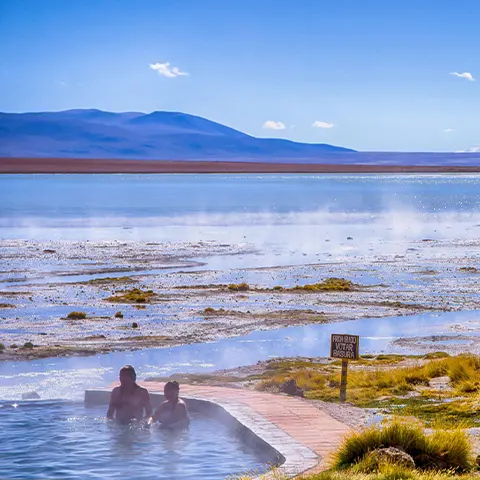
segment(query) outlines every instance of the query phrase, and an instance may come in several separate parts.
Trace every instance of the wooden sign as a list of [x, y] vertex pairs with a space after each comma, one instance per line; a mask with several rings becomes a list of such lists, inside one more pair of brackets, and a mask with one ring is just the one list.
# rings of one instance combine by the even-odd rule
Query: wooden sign
[[342, 365], [340, 389], [340, 401], [345, 403], [346, 399], [347, 380], [348, 364], [348, 360], [357, 360], [359, 357], [359, 341], [360, 337], [356, 335], [342, 334], [331, 334], [330, 357], [333, 358], [337, 358], [342, 359]]
[[331, 334], [330, 357], [335, 358], [350, 360], [357, 360], [359, 357], [359, 341], [360, 337], [356, 335], [342, 334]]

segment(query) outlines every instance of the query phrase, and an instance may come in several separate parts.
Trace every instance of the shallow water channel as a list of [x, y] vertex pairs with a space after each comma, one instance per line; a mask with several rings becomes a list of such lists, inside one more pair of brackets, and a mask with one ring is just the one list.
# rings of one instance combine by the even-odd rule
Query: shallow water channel
[[43, 359], [32, 361], [4, 362], [0, 364], [0, 400], [20, 400], [22, 393], [35, 391], [44, 399], [81, 399], [86, 388], [103, 387], [116, 379], [119, 368], [125, 363], [134, 364], [140, 378], [151, 376], [166, 376], [176, 373], [199, 373], [247, 365], [278, 356], [304, 356], [309, 357], [328, 356], [331, 333], [346, 333], [361, 335], [360, 354], [393, 352], [404, 353], [419, 353], [407, 347], [399, 346], [392, 342], [401, 337], [424, 337], [439, 336], [437, 350], [444, 350], [451, 336], [451, 342], [460, 342], [462, 332], [452, 331], [452, 324], [466, 329], [469, 338], [480, 335], [477, 326], [480, 321], [480, 311], [434, 313], [410, 316], [365, 319], [329, 324], [312, 325], [253, 332], [249, 335], [205, 343], [198, 343], [168, 348], [155, 348], [135, 351], [117, 352], [87, 357], [64, 357]]

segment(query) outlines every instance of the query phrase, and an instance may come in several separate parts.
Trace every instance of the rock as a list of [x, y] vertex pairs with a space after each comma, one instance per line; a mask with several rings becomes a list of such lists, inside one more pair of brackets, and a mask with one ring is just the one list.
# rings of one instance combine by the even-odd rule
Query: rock
[[391, 463], [409, 468], [415, 468], [415, 463], [412, 457], [402, 449], [394, 447], [387, 447], [374, 450], [369, 454], [370, 458], [378, 463]]
[[285, 393], [290, 395], [304, 397], [304, 393], [302, 389], [298, 387], [295, 380], [294, 379], [290, 379], [284, 383], [280, 386], [280, 392]]
[[32, 392], [23, 393], [22, 396], [22, 400], [32, 400], [39, 399], [41, 398], [39, 394], [37, 392], [34, 391]]
[[348, 238], [347, 236], [347, 240], [353, 240], [353, 237], [349, 236]]
[[52, 249], [46, 249], [42, 252], [50, 254], [56, 253], [56, 251]]

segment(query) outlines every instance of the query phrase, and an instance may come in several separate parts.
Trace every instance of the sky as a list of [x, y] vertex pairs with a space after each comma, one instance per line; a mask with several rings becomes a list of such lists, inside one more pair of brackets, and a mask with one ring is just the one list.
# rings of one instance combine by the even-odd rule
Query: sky
[[480, 145], [480, 0], [64, 0], [0, 0], [0, 112], [50, 111], [77, 108], [95, 108], [111, 111], [178, 111], [205, 117], [255, 136], [285, 138], [300, 142], [328, 143], [365, 151], [456, 151]]

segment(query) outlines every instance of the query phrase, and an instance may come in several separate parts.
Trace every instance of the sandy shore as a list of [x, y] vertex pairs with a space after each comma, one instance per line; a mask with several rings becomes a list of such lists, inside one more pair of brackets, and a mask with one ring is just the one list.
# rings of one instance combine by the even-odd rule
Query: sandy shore
[[423, 173], [475, 173], [480, 172], [480, 166], [451, 165], [445, 164], [440, 166], [430, 165], [409, 165], [367, 164], [355, 163], [343, 164], [327, 163], [323, 164], [301, 163], [280, 163], [209, 161], [162, 161], [150, 160], [146, 161], [106, 159], [40, 158], [0, 158], [0, 174], [22, 173], [26, 174], [39, 173], [63, 173], [67, 174], [82, 173], [162, 173], [166, 174], [181, 173], [283, 173]]

